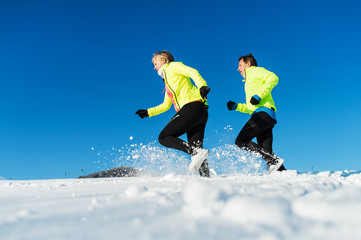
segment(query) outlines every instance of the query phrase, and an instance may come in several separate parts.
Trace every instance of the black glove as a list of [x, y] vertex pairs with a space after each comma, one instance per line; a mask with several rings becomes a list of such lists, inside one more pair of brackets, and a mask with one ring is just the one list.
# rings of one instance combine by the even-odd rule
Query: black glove
[[228, 101], [230, 102], [227, 102], [227, 108], [230, 110], [236, 110], [238, 104], [232, 101]]
[[210, 88], [207, 86], [202, 86], [200, 89], [200, 94], [202, 98], [203, 99], [207, 100], [207, 95], [210, 91]]
[[138, 114], [140, 118], [141, 117], [142, 119], [149, 116], [148, 111], [146, 110], [139, 110], [134, 114]]
[[252, 105], [258, 105], [261, 100], [261, 99], [258, 95], [254, 95], [251, 99], [250, 102]]

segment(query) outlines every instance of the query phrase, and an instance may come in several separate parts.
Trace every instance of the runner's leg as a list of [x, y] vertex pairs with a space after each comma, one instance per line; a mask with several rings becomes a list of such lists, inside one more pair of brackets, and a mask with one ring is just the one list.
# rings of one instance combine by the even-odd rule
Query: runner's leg
[[[175, 149], [180, 150], [186, 153], [191, 154], [193, 151], [190, 145], [186, 142], [179, 138], [180, 136], [189, 131], [199, 124], [202, 120], [198, 115], [199, 112], [193, 110], [195, 109], [194, 104], [198, 102], [193, 102], [195, 103], [190, 103], [183, 106], [181, 110], [176, 114], [164, 128], [159, 135], [159, 143], [166, 147]], [[202, 104], [204, 103], [199, 102]]]
[[251, 141], [255, 137], [261, 136], [262, 133], [268, 129], [272, 129], [275, 123], [275, 122], [267, 113], [263, 112], [259, 112], [254, 114], [251, 118], [245, 125], [242, 129], [237, 137], [235, 142], [237, 146], [247, 151], [258, 153], [263, 157], [266, 161], [271, 160], [272, 153], [265, 149], [261, 146]]

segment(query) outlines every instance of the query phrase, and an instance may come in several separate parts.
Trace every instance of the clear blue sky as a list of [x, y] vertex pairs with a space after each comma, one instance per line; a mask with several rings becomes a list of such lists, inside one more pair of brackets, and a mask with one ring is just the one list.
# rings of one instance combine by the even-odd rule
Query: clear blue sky
[[[66, 173], [73, 177], [81, 176], [81, 168], [89, 173], [99, 169], [94, 162], [98, 160], [97, 151], [118, 148], [130, 143], [130, 135], [135, 138], [131, 141], [146, 143], [154, 140], [175, 112], [173, 108], [162, 115], [142, 120], [134, 114], [137, 109], [156, 106], [163, 101], [163, 83], [152, 67], [151, 58], [154, 52], [165, 49], [173, 53], [175, 59], [198, 70], [211, 88], [209, 96], [209, 119], [205, 136], [210, 139], [214, 133], [228, 125], [233, 126], [235, 136], [250, 116], [228, 111], [225, 104], [229, 100], [243, 102], [245, 97], [241, 75], [237, 71], [238, 57], [252, 52], [261, 66], [277, 74], [281, 80], [273, 93], [278, 110], [277, 114], [279, 122], [274, 129], [274, 151], [286, 159], [286, 167], [300, 171], [361, 170], [360, 143], [361, 130], [360, 126], [361, 52], [361, 1], [227, 1], [79, 1], [75, 0], [49, 1], [14, 1], [0, 2], [0, 99], [0, 176], [9, 179], [63, 178]], [[204, 147], [214, 148], [210, 140]]]

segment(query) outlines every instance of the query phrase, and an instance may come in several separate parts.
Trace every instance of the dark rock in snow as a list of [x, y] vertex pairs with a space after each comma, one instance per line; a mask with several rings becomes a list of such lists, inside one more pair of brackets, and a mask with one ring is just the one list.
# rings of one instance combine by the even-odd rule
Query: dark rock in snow
[[79, 178], [98, 178], [117, 177], [135, 177], [140, 175], [141, 173], [141, 172], [133, 168], [127, 167], [117, 167], [119, 168], [115, 168], [108, 170], [102, 171], [94, 173], [84, 176], [79, 176]]

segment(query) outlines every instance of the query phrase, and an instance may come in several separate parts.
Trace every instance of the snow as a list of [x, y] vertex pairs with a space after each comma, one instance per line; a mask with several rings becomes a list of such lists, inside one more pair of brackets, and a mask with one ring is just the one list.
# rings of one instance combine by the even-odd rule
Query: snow
[[308, 173], [298, 173], [292, 170], [267, 175], [257, 174], [238, 174], [213, 176], [209, 179], [204, 179], [194, 175], [182, 175], [144, 176], [127, 178], [79, 179], [34, 180], [0, 180], [0, 235], [2, 240], [32, 239], [36, 240], [47, 239], [168, 239], [290, 239], [361, 239], [361, 172], [351, 171]]

